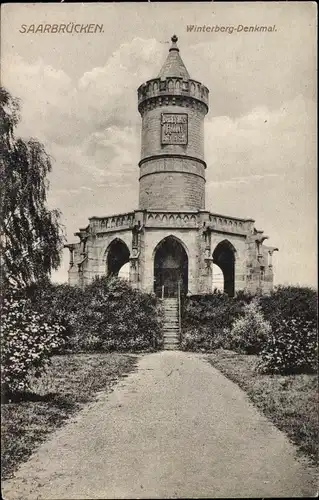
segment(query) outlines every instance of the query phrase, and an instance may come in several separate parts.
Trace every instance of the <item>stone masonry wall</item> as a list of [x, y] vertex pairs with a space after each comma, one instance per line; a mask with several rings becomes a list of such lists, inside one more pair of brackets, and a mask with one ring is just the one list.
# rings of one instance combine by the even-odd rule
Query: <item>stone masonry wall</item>
[[[141, 159], [154, 155], [163, 154], [177, 154], [186, 155], [204, 160], [204, 114], [196, 107], [186, 106], [187, 102], [185, 100], [185, 106], [161, 106], [148, 110], [143, 114], [142, 121], [141, 148]], [[161, 145], [161, 113], [187, 113], [188, 117], [188, 145]]]
[[139, 205], [140, 209], [190, 210], [197, 209], [203, 209], [205, 205], [205, 180], [201, 177], [192, 174], [179, 172], [158, 172], [140, 178], [140, 186]]

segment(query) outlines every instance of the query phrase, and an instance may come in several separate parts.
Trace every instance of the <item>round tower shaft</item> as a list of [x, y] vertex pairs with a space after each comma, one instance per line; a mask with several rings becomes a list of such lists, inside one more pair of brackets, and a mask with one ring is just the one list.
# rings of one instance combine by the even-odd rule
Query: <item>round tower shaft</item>
[[191, 79], [181, 58], [176, 44], [177, 38], [174, 34], [168, 56], [157, 78], [148, 81], [140, 86], [138, 90], [138, 109], [142, 117], [141, 152], [139, 186], [139, 209], [170, 210], [177, 211], [205, 209], [205, 174], [206, 164], [204, 160], [204, 118], [208, 110], [208, 89], [199, 82]]

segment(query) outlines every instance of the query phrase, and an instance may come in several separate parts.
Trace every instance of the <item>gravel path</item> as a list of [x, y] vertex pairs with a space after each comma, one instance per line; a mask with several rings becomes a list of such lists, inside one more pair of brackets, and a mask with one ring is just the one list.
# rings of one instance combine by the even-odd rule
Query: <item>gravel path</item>
[[2, 492], [4, 500], [59, 499], [106, 499], [157, 498], [290, 497], [315, 496], [314, 472], [296, 457], [295, 450], [286, 437], [252, 406], [244, 392], [205, 361], [202, 355], [166, 351], [142, 356], [137, 370], [117, 385], [112, 393], [101, 394], [98, 401], [89, 405], [65, 426], [57, 430], [19, 470], [14, 478], [3, 483]]

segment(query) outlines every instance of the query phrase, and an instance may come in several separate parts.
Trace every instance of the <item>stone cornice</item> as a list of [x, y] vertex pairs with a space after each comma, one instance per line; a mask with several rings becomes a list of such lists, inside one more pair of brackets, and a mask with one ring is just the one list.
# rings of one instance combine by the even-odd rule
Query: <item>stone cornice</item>
[[153, 155], [143, 158], [139, 161], [138, 166], [140, 167], [145, 163], [149, 161], [160, 159], [172, 159], [170, 158], [184, 159], [197, 162], [202, 164], [206, 170], [207, 166], [207, 165], [205, 161], [201, 159], [194, 157], [186, 155], [176, 154], [171, 154], [167, 153], [169, 154], [163, 154]]

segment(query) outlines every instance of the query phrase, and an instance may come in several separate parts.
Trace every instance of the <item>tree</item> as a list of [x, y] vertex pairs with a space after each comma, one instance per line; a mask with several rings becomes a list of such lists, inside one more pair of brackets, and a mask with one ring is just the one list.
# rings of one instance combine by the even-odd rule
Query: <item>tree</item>
[[50, 156], [46, 152], [43, 145], [35, 139], [24, 140], [15, 137], [14, 131], [20, 120], [20, 101], [12, 96], [6, 89], [0, 87], [0, 146], [1, 150], [0, 165], [1, 197], [1, 259], [2, 281], [4, 285], [27, 286], [50, 275], [51, 270], [58, 268], [64, 241], [64, 232], [60, 223], [60, 212], [56, 210], [49, 210], [46, 204], [49, 185], [47, 177], [52, 168]]

